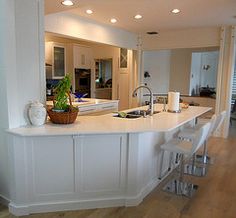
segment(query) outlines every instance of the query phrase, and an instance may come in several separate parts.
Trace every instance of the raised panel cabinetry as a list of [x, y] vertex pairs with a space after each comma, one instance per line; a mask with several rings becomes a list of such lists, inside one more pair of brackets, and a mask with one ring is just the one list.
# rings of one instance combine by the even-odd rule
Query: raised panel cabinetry
[[80, 197], [84, 199], [88, 198], [101, 199], [106, 198], [110, 196], [118, 196], [124, 194], [126, 185], [127, 147], [127, 140], [125, 134], [113, 134], [109, 135], [84, 135], [75, 137], [76, 153], [76, 164], [75, 168], [77, 173], [75, 177], [76, 185], [76, 189]]
[[91, 69], [92, 52], [91, 48], [83, 46], [78, 45], [74, 45], [73, 48], [73, 54], [74, 64], [74, 68], [87, 69]]
[[112, 194], [116, 196], [124, 194], [126, 182], [127, 140], [126, 134], [114, 134], [112, 135], [102, 134], [100, 135], [83, 135], [65, 136], [33, 137], [26, 140], [27, 168], [28, 178], [29, 184], [27, 188], [28, 196], [31, 202], [54, 201], [62, 200], [67, 201], [72, 198], [77, 201], [84, 200], [89, 197], [92, 201], [100, 197], [107, 197]]

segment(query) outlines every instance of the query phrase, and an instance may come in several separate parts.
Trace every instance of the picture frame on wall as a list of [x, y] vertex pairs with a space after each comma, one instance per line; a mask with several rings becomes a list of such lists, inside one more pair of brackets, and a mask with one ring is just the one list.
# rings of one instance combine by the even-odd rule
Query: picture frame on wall
[[125, 48], [120, 48], [120, 68], [124, 68], [123, 69], [128, 67], [128, 59], [127, 61], [128, 57], [128, 50]]

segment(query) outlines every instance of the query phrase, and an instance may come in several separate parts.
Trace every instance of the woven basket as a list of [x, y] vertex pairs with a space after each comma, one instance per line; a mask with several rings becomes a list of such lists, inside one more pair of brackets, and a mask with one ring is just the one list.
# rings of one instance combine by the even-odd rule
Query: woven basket
[[[49, 116], [51, 121], [56, 124], [70, 124], [74, 122], [75, 122], [76, 119], [78, 114], [79, 110], [78, 108], [73, 107], [71, 99], [71, 96], [69, 92], [68, 94], [70, 106], [69, 104], [69, 111], [65, 112], [59, 112], [51, 110], [54, 108], [49, 108], [48, 107], [47, 112]], [[55, 103], [53, 100], [53, 104], [55, 105]]]
[[72, 108], [71, 111], [65, 112], [56, 112], [51, 110], [53, 109], [48, 109], [47, 112], [49, 116], [51, 121], [56, 124], [70, 124], [74, 122], [75, 122], [76, 119], [79, 111], [78, 108]]

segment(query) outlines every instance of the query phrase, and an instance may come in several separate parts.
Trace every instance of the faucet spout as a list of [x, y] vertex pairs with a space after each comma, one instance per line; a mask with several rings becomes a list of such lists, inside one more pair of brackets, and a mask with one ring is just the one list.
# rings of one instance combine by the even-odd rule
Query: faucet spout
[[150, 98], [149, 109], [150, 113], [149, 113], [151, 117], [153, 114], [154, 109], [153, 104], [153, 93], [151, 89], [147, 86], [143, 85], [141, 85], [137, 87], [133, 92], [132, 96], [135, 97], [137, 96], [137, 91], [142, 88], [144, 88], [148, 90], [150, 94]]

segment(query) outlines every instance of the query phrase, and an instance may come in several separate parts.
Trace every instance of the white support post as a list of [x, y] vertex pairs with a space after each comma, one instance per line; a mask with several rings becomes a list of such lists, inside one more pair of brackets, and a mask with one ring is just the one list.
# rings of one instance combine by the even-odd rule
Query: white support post
[[235, 26], [232, 26], [231, 29], [230, 42], [229, 53], [228, 66], [227, 75], [228, 75], [227, 79], [227, 83], [226, 88], [227, 88], [226, 93], [226, 109], [228, 116], [226, 116], [226, 119], [224, 123], [223, 134], [224, 137], [227, 137], [228, 135], [229, 128], [230, 122], [231, 104], [232, 90], [232, 83], [234, 71], [235, 55]]
[[224, 123], [223, 122], [223, 127], [220, 132], [216, 133], [217, 136], [221, 136], [225, 138], [228, 136], [229, 123], [230, 115], [230, 105], [232, 89], [232, 81], [234, 65], [235, 53], [235, 27], [231, 26], [233, 27], [224, 27], [221, 29], [220, 52], [219, 63], [218, 68], [217, 87], [216, 110], [216, 114], [218, 114], [222, 111], [225, 110], [227, 111], [227, 115]]
[[[138, 52], [138, 83], [136, 84], [141, 85], [143, 82], [143, 60], [142, 55], [143, 57], [142, 46], [142, 37], [140, 34], [138, 37], [138, 46], [137, 44]], [[139, 106], [142, 101], [142, 94], [143, 94], [142, 90], [140, 90], [140, 94], [138, 98], [138, 102]]]

